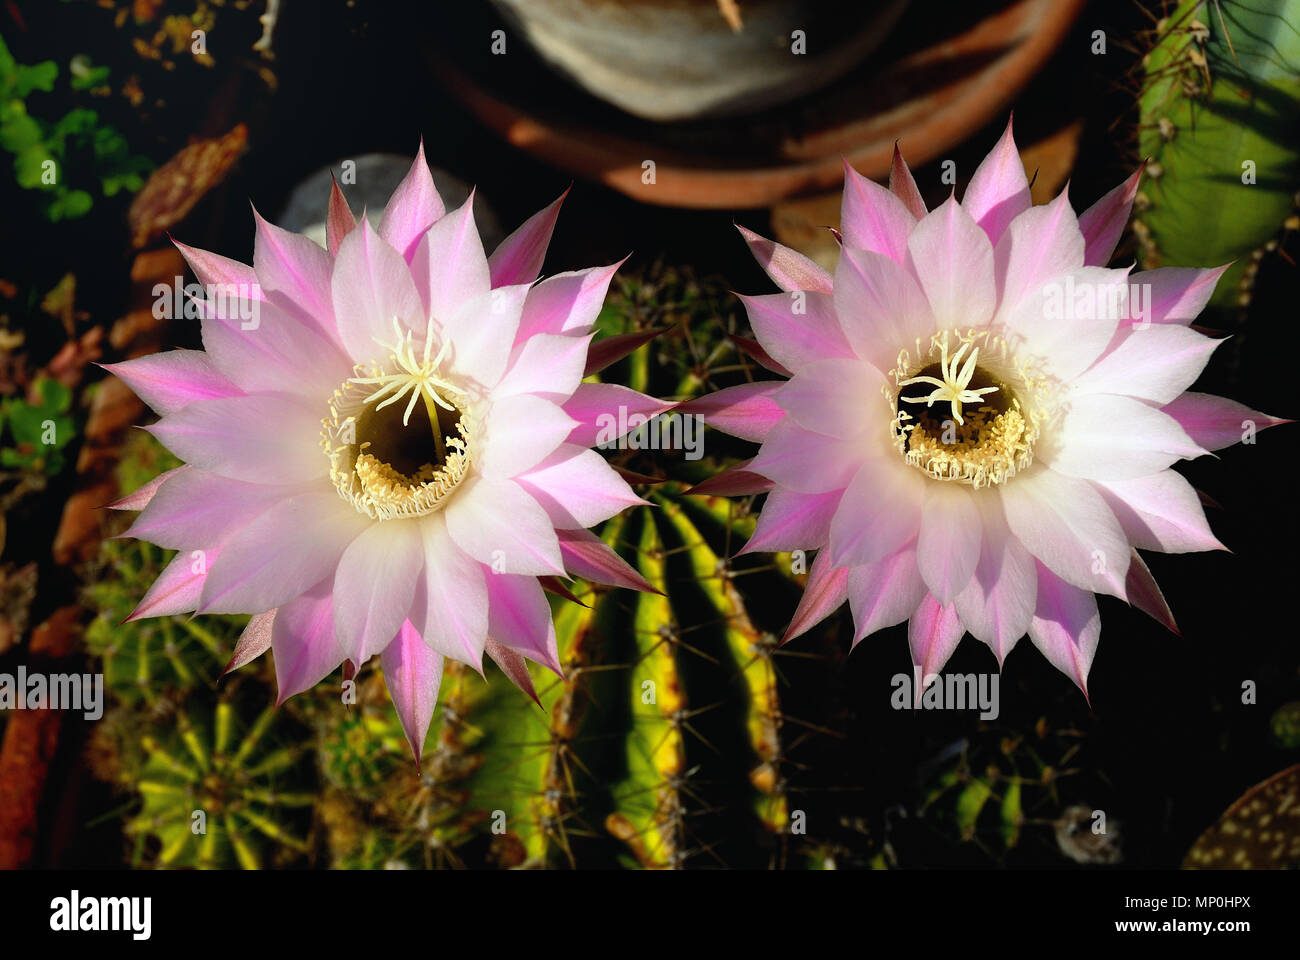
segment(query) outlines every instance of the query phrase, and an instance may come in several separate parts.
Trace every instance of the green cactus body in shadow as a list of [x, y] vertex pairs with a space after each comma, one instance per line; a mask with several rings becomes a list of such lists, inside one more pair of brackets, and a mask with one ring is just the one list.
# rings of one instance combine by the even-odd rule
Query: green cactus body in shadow
[[1237, 309], [1247, 306], [1259, 262], [1294, 213], [1300, 180], [1300, 3], [1295, 0], [1183, 0], [1160, 22], [1152, 49], [1145, 59], [1140, 108], [1139, 152], [1150, 159], [1135, 205], [1134, 230], [1144, 268], [1165, 266], [1210, 267], [1236, 261], [1219, 282], [1208, 310], [1219, 326], [1228, 326]]
[[732, 568], [710, 546], [707, 540], [695, 527], [683, 506], [657, 495], [654, 500], [662, 506], [665, 519], [671, 524], [687, 549], [694, 576], [719, 616], [729, 669], [733, 670], [745, 709], [744, 724], [754, 763], [748, 776], [756, 792], [753, 806], [763, 825], [775, 834], [784, 832], [789, 820], [781, 769], [781, 719], [776, 674], [771, 660], [778, 638], [755, 627], [748, 613], [744, 599], [736, 585]]

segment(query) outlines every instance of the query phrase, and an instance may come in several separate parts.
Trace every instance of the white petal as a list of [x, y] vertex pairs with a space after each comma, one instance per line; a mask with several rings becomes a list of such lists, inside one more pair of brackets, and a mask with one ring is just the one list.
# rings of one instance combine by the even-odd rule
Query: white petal
[[519, 326], [522, 307], [530, 285], [521, 284], [491, 290], [477, 298], [458, 305], [444, 325], [443, 331], [452, 343], [452, 369], [454, 373], [470, 378], [486, 389], [496, 387], [505, 372]]
[[447, 533], [445, 519], [440, 512], [419, 520], [423, 541], [424, 563], [412, 606], [411, 620], [427, 644], [441, 655], [480, 668], [488, 630], [488, 595], [482, 566], [462, 551]]
[[532, 575], [565, 575], [557, 536], [547, 513], [537, 501], [513, 481], [471, 477], [452, 496], [445, 511], [448, 532], [459, 547], [473, 558], [499, 572]]
[[1081, 588], [1125, 598], [1125, 580], [1132, 549], [1113, 513], [1089, 481], [1066, 476], [1037, 464], [998, 487], [1008, 527], [1030, 553], [1063, 579]]
[[333, 605], [336, 638], [340, 652], [358, 666], [381, 652], [394, 638], [411, 611], [416, 583], [422, 571], [424, 555], [418, 520], [401, 519], [373, 523], [348, 545], [339, 561], [334, 580]]
[[963, 485], [945, 482], [930, 482], [926, 487], [917, 545], [917, 561], [920, 571], [931, 593], [945, 606], [967, 586], [979, 560], [983, 529], [972, 491]]
[[1189, 483], [1179, 474], [1170, 469], [1159, 473], [1129, 480], [1095, 481], [1096, 485], [1115, 514], [1130, 541], [1135, 547], [1169, 553], [1195, 552], [1225, 548], [1210, 530], [1199, 496]]
[[258, 517], [233, 536], [210, 567], [198, 610], [204, 613], [260, 613], [280, 606], [308, 590], [333, 571], [346, 546], [373, 523], [343, 502], [334, 490], [326, 489], [294, 497]]
[[1159, 410], [1133, 398], [1102, 394], [1093, 394], [1073, 398], [1068, 413], [1042, 438], [1036, 451], [1037, 458], [1058, 472], [1088, 479], [1105, 480], [1131, 479], [1159, 472], [1178, 459], [1192, 459], [1207, 452], [1192, 441], [1176, 420]]

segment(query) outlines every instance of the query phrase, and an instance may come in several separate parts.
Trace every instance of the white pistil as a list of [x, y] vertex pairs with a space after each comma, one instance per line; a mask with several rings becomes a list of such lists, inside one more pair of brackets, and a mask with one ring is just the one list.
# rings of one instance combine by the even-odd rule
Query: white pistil
[[443, 340], [436, 355], [432, 354], [433, 332], [433, 318], [429, 317], [422, 358], [417, 359], [411, 332], [402, 328], [396, 316], [393, 321], [397, 339], [393, 345], [374, 338], [376, 343], [388, 351], [399, 368], [397, 372], [370, 377], [351, 379], [353, 383], [380, 386], [361, 401], [368, 404], [387, 397], [375, 407], [376, 411], [399, 401], [410, 391], [411, 396], [403, 416], [403, 426], [409, 426], [409, 420], [416, 403], [422, 398], [427, 409], [439, 457], [445, 457], [445, 450], [436, 412], [435, 405], [449, 411], [456, 411], [455, 405], [446, 399], [443, 394], [456, 395], [460, 392], [448, 381], [438, 376], [438, 370], [447, 353], [450, 341]]
[[961, 412], [962, 404], [978, 402], [983, 395], [999, 390], [994, 386], [975, 389], [968, 389], [975, 372], [979, 349], [975, 347], [959, 370], [957, 366], [966, 350], [972, 345], [969, 341], [964, 343], [952, 357], [948, 356], [946, 336], [940, 343], [942, 380], [928, 376], [917, 376], [898, 382], [899, 388], [918, 383], [931, 384], [937, 388], [927, 397], [899, 397], [903, 401], [911, 403], [925, 402], [928, 408], [936, 402], [949, 402], [957, 425], [965, 424]]

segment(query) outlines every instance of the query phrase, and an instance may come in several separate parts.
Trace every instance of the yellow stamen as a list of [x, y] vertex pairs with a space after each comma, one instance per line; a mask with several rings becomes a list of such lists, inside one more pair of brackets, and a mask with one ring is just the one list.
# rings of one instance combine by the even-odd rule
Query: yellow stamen
[[[440, 371], [450, 346], [445, 339], [433, 353], [434, 322], [429, 320], [422, 354], [417, 354], [412, 334], [394, 317], [395, 342], [376, 341], [388, 354], [386, 361], [357, 367], [355, 376], [344, 382], [334, 393], [329, 416], [323, 421], [322, 444], [331, 464], [331, 477], [341, 496], [362, 513], [379, 520], [421, 516], [440, 508], [444, 501], [468, 473], [470, 460], [470, 428], [466, 421], [467, 395]], [[401, 427], [408, 427], [417, 402], [423, 401], [430, 424], [435, 450], [434, 459], [408, 474], [368, 452], [372, 444], [356, 437], [359, 424], [374, 424], [375, 413], [406, 398]], [[458, 436], [444, 436], [439, 423], [439, 409], [461, 414], [455, 425]]]

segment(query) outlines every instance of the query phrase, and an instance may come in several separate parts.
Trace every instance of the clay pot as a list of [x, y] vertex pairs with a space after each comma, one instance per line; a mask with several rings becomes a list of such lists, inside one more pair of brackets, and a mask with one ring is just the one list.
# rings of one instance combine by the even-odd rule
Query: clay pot
[[[602, 182], [640, 201], [667, 206], [732, 209], [770, 206], [783, 200], [836, 189], [842, 182], [842, 160], [873, 179], [887, 176], [896, 141], [913, 167], [934, 160], [981, 128], [1004, 116], [1012, 101], [1059, 47], [1085, 0], [974, 0], [955, 14], [936, 17], [926, 4], [912, 4], [882, 48], [838, 81], [794, 102], [738, 117], [656, 124], [635, 118], [573, 88], [532, 57], [492, 56], [432, 35], [424, 46], [431, 68], [444, 86], [486, 125], [514, 145], [575, 175]], [[527, 6], [549, 7], [549, 0], [528, 0]], [[739, 0], [742, 12], [762, 4]]]
[[909, 0], [699, 0], [493, 0], [496, 7], [546, 62], [588, 92], [636, 116], [661, 122], [735, 115], [786, 103], [829, 83], [853, 68], [883, 41]]

